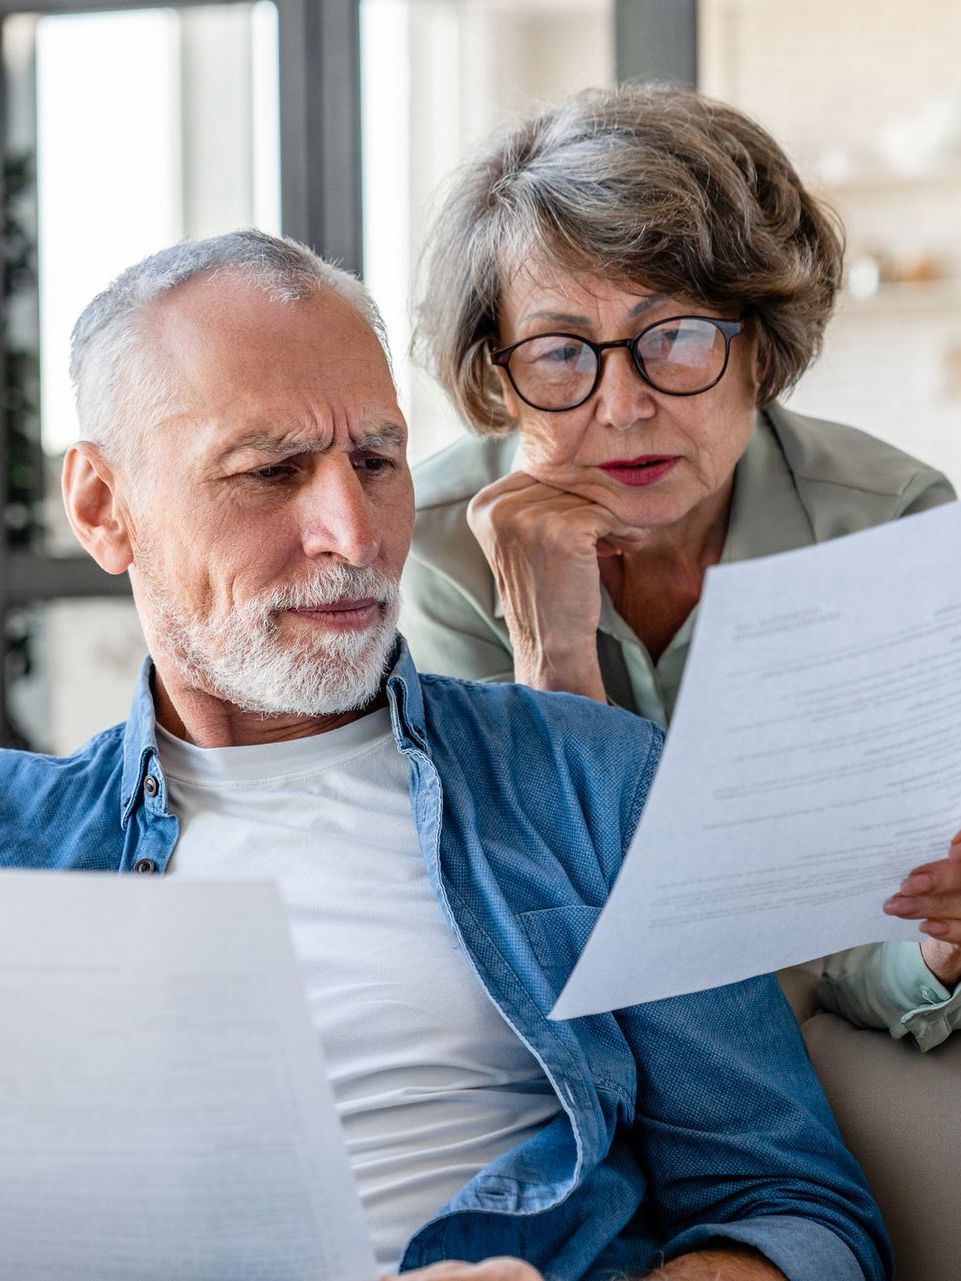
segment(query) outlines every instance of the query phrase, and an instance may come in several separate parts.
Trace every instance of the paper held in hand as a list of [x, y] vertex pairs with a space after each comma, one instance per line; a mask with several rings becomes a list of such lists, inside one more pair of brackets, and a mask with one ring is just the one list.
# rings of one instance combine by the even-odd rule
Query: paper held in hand
[[372, 1281], [378, 1273], [276, 886], [263, 883], [162, 882], [114, 875], [3, 872], [0, 885], [0, 1276], [5, 1281]]
[[866, 942], [920, 938], [916, 924], [883, 915], [881, 906], [915, 864], [945, 857], [951, 838], [961, 826], [961, 504], [954, 504], [813, 547], [709, 570], [676, 712], [645, 812], [612, 894], [551, 1016], [564, 1019], [719, 986]]

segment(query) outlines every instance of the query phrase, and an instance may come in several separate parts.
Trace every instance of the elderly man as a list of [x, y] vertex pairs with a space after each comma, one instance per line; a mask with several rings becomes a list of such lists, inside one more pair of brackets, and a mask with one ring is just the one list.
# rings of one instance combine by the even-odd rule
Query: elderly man
[[150, 653], [126, 723], [103, 732], [65, 761], [4, 752], [0, 860], [9, 865], [114, 870], [191, 877], [272, 877], [280, 883], [379, 1259], [385, 1270], [429, 1269], [435, 1281], [659, 1276], [672, 1281], [873, 1281], [888, 1274], [887, 1247], [876, 1209], [839, 1137], [776, 984], [766, 979], [596, 1018], [554, 1024], [546, 1017], [602, 905], [636, 825], [659, 749], [659, 731], [640, 719], [582, 698], [418, 675], [396, 630], [398, 583], [411, 532], [413, 508], [405, 434], [374, 308], [356, 282], [298, 245], [250, 232], [172, 248], [130, 269], [87, 307], [75, 330], [73, 367], [84, 439], [67, 453], [64, 501], [78, 539], [105, 570], [129, 575]]

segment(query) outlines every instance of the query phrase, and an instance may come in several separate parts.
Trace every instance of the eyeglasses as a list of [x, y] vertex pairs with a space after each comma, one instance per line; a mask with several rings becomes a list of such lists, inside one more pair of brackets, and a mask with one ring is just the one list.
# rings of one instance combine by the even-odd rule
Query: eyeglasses
[[601, 353], [609, 349], [628, 348], [638, 375], [657, 391], [674, 396], [692, 396], [707, 391], [721, 381], [728, 364], [731, 339], [742, 331], [743, 320], [731, 321], [699, 316], [678, 316], [653, 323], [632, 338], [596, 343], [579, 336], [562, 333], [540, 334], [489, 352], [492, 363], [505, 369], [517, 394], [531, 407], [548, 412], [560, 412], [579, 407], [591, 397], [601, 380]]

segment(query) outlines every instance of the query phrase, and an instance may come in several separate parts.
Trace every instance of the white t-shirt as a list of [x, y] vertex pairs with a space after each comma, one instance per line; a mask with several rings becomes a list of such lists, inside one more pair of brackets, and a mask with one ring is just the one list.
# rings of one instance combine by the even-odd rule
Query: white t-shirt
[[494, 1157], [530, 1137], [561, 1110], [539, 1064], [495, 1009], [458, 943], [429, 884], [414, 825], [406, 762], [395, 746], [386, 711], [378, 711], [323, 735], [265, 746], [199, 749], [158, 730], [160, 756], [181, 831], [169, 871], [178, 877], [275, 879], [283, 894], [312, 1012], [329, 1068], [354, 1172], [381, 1267], [396, 1267], [409, 1236]]

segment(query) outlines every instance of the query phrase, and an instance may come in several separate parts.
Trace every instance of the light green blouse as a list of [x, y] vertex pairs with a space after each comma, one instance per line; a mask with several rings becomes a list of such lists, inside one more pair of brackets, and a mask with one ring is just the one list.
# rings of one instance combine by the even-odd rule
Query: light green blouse
[[[931, 508], [955, 498], [946, 477], [898, 450], [852, 428], [803, 417], [776, 405], [760, 415], [751, 441], [735, 472], [732, 506], [722, 563], [795, 549]], [[481, 680], [513, 680], [510, 639], [491, 571], [465, 520], [468, 502], [479, 489], [512, 470], [517, 441], [511, 438], [464, 438], [415, 469], [418, 511], [413, 550], [404, 576], [401, 626], [420, 669]], [[912, 1033], [923, 1050], [939, 1043], [961, 1022], [961, 985], [953, 996], [925, 967], [918, 943], [886, 943], [857, 948], [828, 959], [820, 991], [822, 1002], [860, 1025], [887, 1027], [895, 1038]], [[603, 588], [597, 654], [609, 699], [667, 727], [676, 700], [697, 611], [693, 610], [656, 663], [620, 616]]]

